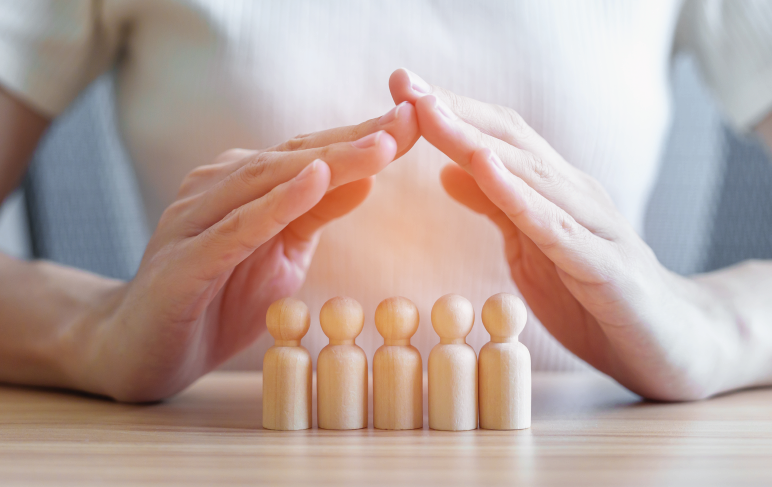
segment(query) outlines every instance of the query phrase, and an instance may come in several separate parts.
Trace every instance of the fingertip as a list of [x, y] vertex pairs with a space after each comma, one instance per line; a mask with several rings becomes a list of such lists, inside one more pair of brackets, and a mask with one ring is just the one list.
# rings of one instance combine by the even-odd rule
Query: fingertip
[[412, 96], [412, 90], [410, 90], [410, 80], [408, 72], [405, 68], [399, 68], [390, 75], [389, 82], [389, 88], [395, 104], [399, 104], [406, 101], [413, 103], [417, 97]]
[[414, 103], [423, 96], [432, 92], [432, 87], [419, 76], [405, 68], [399, 68], [392, 73], [389, 79], [389, 87], [395, 103], [400, 103], [404, 101], [408, 101]]
[[376, 176], [372, 175], [343, 185], [330, 192], [330, 194], [348, 193], [353, 196], [355, 200], [362, 201], [368, 196], [375, 183]]
[[464, 191], [462, 187], [462, 182], [457, 171], [460, 169], [463, 173], [463, 169], [452, 163], [442, 167], [440, 174], [440, 181], [443, 188], [454, 200], [462, 202], [464, 194]]
[[393, 158], [397, 151], [398, 144], [396, 139], [393, 135], [386, 131], [382, 131], [382, 134], [377, 143], [386, 151], [389, 156]]
[[416, 110], [413, 104], [409, 102], [405, 101], [398, 105], [399, 109], [397, 113], [397, 119], [401, 125], [402, 124], [417, 121], [416, 116]]
[[497, 154], [488, 148], [481, 148], [474, 153], [470, 161], [471, 173], [481, 190], [498, 206], [502, 208], [511, 206], [512, 200], [518, 190], [525, 183], [509, 171], [505, 167]]
[[327, 194], [315, 208], [315, 213], [327, 219], [337, 218], [348, 212], [357, 206], [365, 200], [369, 194], [373, 186], [375, 177], [372, 176], [347, 183], [334, 189]]
[[417, 113], [416, 109], [414, 105], [408, 102], [404, 102], [398, 106], [400, 106], [398, 114], [398, 119], [400, 127], [408, 127], [410, 131], [418, 131], [418, 122]]
[[415, 105], [417, 112], [428, 111], [433, 111], [437, 104], [437, 97], [431, 94], [422, 97], [416, 100]]
[[331, 177], [331, 169], [328, 164], [324, 161], [320, 159], [315, 159], [314, 164], [318, 165], [316, 170], [320, 175], [319, 177], [325, 188], [330, 185]]
[[419, 132], [431, 143], [455, 160], [455, 157], [446, 151], [452, 147], [455, 148], [463, 147], [465, 152], [473, 147], [467, 139], [457, 121], [445, 115], [445, 111], [439, 110], [440, 100], [434, 95], [428, 95], [419, 99], [415, 105]]
[[440, 174], [440, 179], [441, 183], [446, 190], [450, 186], [456, 186], [460, 182], [464, 181], [464, 178], [472, 178], [466, 171], [455, 163], [449, 163], [442, 168]]
[[416, 112], [415, 107], [410, 103], [405, 101], [397, 105], [396, 116], [390, 121], [386, 127], [387, 132], [393, 137], [396, 143], [398, 154], [402, 154], [411, 148], [420, 137]]
[[469, 163], [468, 168], [471, 174], [478, 183], [478, 184], [484, 191], [490, 184], [491, 180], [497, 179], [497, 172], [493, 164], [492, 151], [488, 148], [482, 148], [477, 150], [473, 153]]
[[333, 162], [336, 170], [333, 176], [332, 187], [336, 188], [353, 180], [358, 180], [379, 172], [395, 159], [398, 148], [398, 143], [394, 136], [385, 130], [379, 130], [349, 144], [357, 150], [350, 154], [345, 163]]
[[441, 117], [437, 109], [438, 103], [438, 98], [434, 95], [429, 95], [419, 98], [415, 104], [416, 116], [420, 131], [431, 130], [432, 128], [440, 125]]
[[347, 193], [348, 206], [350, 207], [345, 212], [349, 211], [364, 201], [370, 193], [374, 185], [375, 180], [375, 176], [371, 176], [347, 184], [336, 189], [335, 192], [340, 193]]
[[295, 183], [304, 184], [310, 182], [316, 182], [326, 187], [330, 184], [331, 172], [330, 168], [322, 159], [316, 159], [305, 167], [295, 178]]
[[498, 159], [490, 148], [484, 147], [475, 151], [470, 159], [470, 169], [473, 175], [479, 174], [482, 172], [487, 172], [491, 169], [491, 165], [495, 165], [495, 160]]

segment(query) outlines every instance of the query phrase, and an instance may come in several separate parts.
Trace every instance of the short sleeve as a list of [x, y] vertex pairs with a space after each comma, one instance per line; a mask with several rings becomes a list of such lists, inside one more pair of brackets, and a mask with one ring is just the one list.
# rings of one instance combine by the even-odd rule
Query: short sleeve
[[764, 0], [686, 0], [681, 15], [676, 39], [677, 47], [693, 53], [708, 84], [733, 126], [740, 131], [749, 131], [772, 111], [772, 2]]
[[116, 37], [100, 22], [102, 1], [96, 0], [0, 0], [0, 85], [44, 115], [54, 117], [61, 113], [85, 87], [92, 80], [111, 65], [116, 49]]

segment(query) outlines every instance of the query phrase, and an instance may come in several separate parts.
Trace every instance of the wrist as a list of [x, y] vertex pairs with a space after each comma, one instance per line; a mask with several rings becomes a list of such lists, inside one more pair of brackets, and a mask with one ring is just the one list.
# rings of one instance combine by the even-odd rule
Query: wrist
[[64, 387], [101, 395], [109, 395], [106, 385], [106, 380], [111, 371], [100, 362], [100, 357], [104, 356], [105, 340], [126, 290], [127, 283], [93, 276], [102, 282], [91, 282], [88, 290], [80, 294], [76, 308], [62, 323], [51, 344], [52, 369], [56, 371]]
[[737, 265], [695, 277], [693, 281], [703, 289], [709, 300], [720, 306], [723, 312], [715, 331], [724, 352], [724, 361], [717, 379], [715, 394], [748, 387], [772, 385], [772, 316], [768, 290], [772, 288], [772, 263], [764, 261], [748, 261]]
[[[648, 398], [667, 401], [678, 401], [704, 399], [728, 389], [726, 371], [731, 370], [739, 355], [735, 337], [732, 330], [734, 315], [730, 306], [723, 300], [717, 298], [711, 289], [697, 280], [681, 276], [662, 268], [658, 281], [657, 291], [651, 294], [643, 308], [642, 316], [648, 316], [641, 324], [654, 348], [642, 347], [650, 351], [633, 368], [629, 375], [636, 391]], [[629, 361], [620, 359], [624, 364]]]
[[0, 349], [0, 381], [28, 385], [83, 389], [76, 381], [78, 375], [72, 372], [72, 366], [78, 355], [73, 345], [78, 343], [73, 332], [80, 317], [88, 315], [88, 311], [95, 308], [106, 291], [117, 288], [121, 283], [75, 269], [44, 261], [26, 262], [0, 255]]
[[694, 348], [695, 360], [695, 375], [701, 383], [702, 391], [698, 398], [707, 398], [737, 388], [738, 366], [742, 359], [743, 348], [738, 327], [738, 316], [732, 303], [710, 286], [706, 285], [698, 278], [683, 278], [688, 284], [691, 325], [688, 329], [693, 341], [701, 346]]

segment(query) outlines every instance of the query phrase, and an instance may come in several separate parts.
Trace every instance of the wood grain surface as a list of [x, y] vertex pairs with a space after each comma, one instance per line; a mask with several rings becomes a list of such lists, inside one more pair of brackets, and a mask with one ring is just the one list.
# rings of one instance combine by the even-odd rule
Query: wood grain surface
[[151, 405], [127, 405], [75, 394], [18, 387], [0, 387], [0, 485], [325, 485], [348, 486], [377, 485], [631, 485], [772, 485], [772, 389], [751, 390], [698, 403], [678, 404], [645, 403], [607, 378], [594, 374], [533, 374], [533, 422], [530, 430], [446, 432], [423, 430], [385, 431], [372, 429], [349, 431], [273, 431], [261, 429], [261, 376], [257, 373], [217, 373], [209, 374], [185, 392], [165, 402]]

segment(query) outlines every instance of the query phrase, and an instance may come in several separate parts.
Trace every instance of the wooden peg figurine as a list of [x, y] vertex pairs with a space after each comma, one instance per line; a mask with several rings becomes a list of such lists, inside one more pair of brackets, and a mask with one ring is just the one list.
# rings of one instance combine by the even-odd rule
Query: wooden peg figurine
[[263, 428], [275, 430], [298, 430], [312, 428], [312, 362], [308, 352], [299, 342], [309, 329], [310, 321], [309, 310], [304, 302], [291, 298], [285, 298], [272, 303], [267, 312], [266, 321], [268, 330], [275, 341], [274, 345], [265, 353], [263, 363]]
[[474, 311], [471, 303], [460, 295], [449, 294], [442, 297], [434, 304], [431, 314], [432, 325], [440, 338], [440, 343], [433, 348], [430, 354], [428, 364], [429, 386], [429, 425], [431, 429], [440, 430], [459, 431], [476, 429], [478, 423], [477, 358], [474, 350], [464, 341], [474, 325]]
[[375, 313], [375, 324], [378, 331], [384, 339], [384, 344], [375, 353], [373, 359], [373, 385], [374, 427], [380, 429], [399, 430], [423, 428], [423, 373], [421, 356], [417, 349], [410, 344], [410, 340], [419, 327], [419, 314], [417, 308], [413, 302], [403, 297], [393, 297], [380, 302]]
[[343, 430], [366, 428], [368, 424], [368, 376], [367, 359], [363, 350], [355, 344], [355, 338], [361, 333], [364, 323], [364, 314], [361, 306], [356, 300], [346, 297], [337, 297], [325, 302], [320, 313], [320, 321], [323, 332], [330, 339], [329, 344], [320, 352], [317, 362], [317, 412], [319, 428]]
[[529, 350], [517, 340], [527, 321], [526, 307], [520, 298], [510, 294], [500, 293], [489, 298], [484, 305], [482, 311], [482, 321], [492, 340], [479, 351], [479, 391], [480, 427], [485, 429], [508, 430], [529, 428], [531, 423], [531, 364]]

